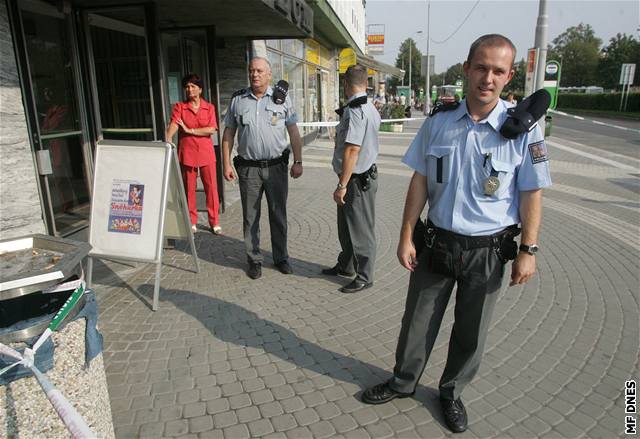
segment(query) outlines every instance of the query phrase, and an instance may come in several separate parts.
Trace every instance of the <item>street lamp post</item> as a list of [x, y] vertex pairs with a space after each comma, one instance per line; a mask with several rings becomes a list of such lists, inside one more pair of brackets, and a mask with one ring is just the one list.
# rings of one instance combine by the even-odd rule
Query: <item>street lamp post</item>
[[[534, 91], [544, 88], [544, 82], [547, 51], [547, 35], [548, 25], [547, 0], [539, 0], [539, 12], [537, 22], [535, 37], [535, 46], [538, 51], [538, 55], [534, 89]], [[545, 131], [545, 122], [544, 118], [539, 121], [539, 124], [543, 132]]]
[[429, 56], [430, 42], [430, 0], [427, 0], [427, 35], [426, 58], [426, 64], [425, 87], [425, 100], [423, 109], [425, 115], [429, 114], [429, 109], [431, 101], [430, 80], [430, 60]]

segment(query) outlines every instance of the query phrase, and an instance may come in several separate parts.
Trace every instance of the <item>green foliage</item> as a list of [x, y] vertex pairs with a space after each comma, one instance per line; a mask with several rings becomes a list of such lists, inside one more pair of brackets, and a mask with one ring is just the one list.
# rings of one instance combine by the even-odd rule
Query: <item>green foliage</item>
[[526, 76], [526, 68], [527, 64], [525, 58], [520, 61], [515, 63], [513, 67], [515, 71], [513, 78], [505, 88], [503, 93], [513, 93], [517, 95], [521, 95], [524, 93], [524, 89]]
[[[599, 110], [612, 111], [616, 111], [620, 108], [621, 93], [605, 93], [593, 94], [571, 93], [561, 93], [558, 97], [558, 109], [565, 109]], [[630, 93], [628, 99], [627, 108], [627, 112], [640, 112], [640, 93]]]
[[579, 25], [570, 27], [552, 41], [553, 45], [549, 49], [547, 59], [561, 60], [562, 66], [561, 81], [563, 86], [587, 86], [597, 84], [597, 70], [600, 57], [600, 46], [602, 41], [596, 37], [593, 28], [588, 24], [579, 23]]
[[401, 107], [403, 106], [399, 104], [394, 104], [391, 110], [391, 119], [401, 119], [405, 117], [405, 108]]
[[[404, 82], [405, 86], [409, 84], [409, 48], [411, 45], [411, 88], [416, 91], [423, 87], [424, 82], [421, 78], [421, 61], [422, 55], [421, 51], [417, 48], [416, 43], [412, 38], [408, 38], [402, 42], [396, 59], [395, 66], [405, 70]], [[390, 87], [394, 88], [402, 82], [394, 77], [390, 82]]]
[[618, 33], [616, 36], [610, 39], [609, 45], [602, 49], [602, 56], [599, 63], [598, 68], [599, 85], [607, 89], [621, 89], [619, 82], [622, 63], [635, 63], [638, 69], [640, 66], [640, 42], [632, 36]]

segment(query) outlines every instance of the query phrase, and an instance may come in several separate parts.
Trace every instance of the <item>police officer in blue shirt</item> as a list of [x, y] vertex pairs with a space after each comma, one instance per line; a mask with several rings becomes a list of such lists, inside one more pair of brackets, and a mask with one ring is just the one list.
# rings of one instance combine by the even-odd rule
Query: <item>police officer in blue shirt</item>
[[[467, 96], [461, 103], [426, 120], [402, 161], [415, 170], [407, 193], [397, 254], [400, 264], [412, 272], [404, 315], [396, 353], [396, 363], [392, 379], [364, 391], [363, 402], [377, 404], [413, 394], [432, 350], [452, 289], [457, 285], [454, 325], [449, 343], [447, 362], [439, 384], [441, 406], [446, 424], [454, 432], [466, 431], [467, 415], [460, 396], [479, 368], [491, 316], [501, 286], [506, 261], [513, 259], [510, 285], [525, 284], [535, 274], [537, 243], [542, 214], [542, 188], [551, 185], [547, 153], [542, 133], [538, 127], [511, 140], [501, 136], [499, 130], [507, 116], [507, 107], [499, 95], [513, 76], [514, 44], [503, 35], [484, 35], [473, 43], [463, 66], [468, 86]], [[428, 200], [428, 221], [422, 236], [414, 236], [414, 229]], [[522, 233], [519, 251], [513, 237], [519, 233], [519, 223]], [[424, 243], [424, 249], [418, 253], [413, 242]]]
[[344, 90], [348, 101], [337, 111], [340, 116], [340, 122], [336, 129], [335, 147], [332, 163], [333, 168], [338, 177], [338, 183], [333, 195], [334, 200], [337, 204], [337, 218], [338, 234], [341, 250], [335, 267], [322, 270], [322, 274], [351, 276], [355, 274], [355, 278], [339, 290], [344, 293], [355, 293], [372, 286], [376, 252], [375, 221], [375, 198], [377, 190], [377, 168], [375, 162], [379, 151], [378, 134], [380, 123], [380, 116], [373, 104], [368, 101], [366, 92], [368, 75], [366, 67], [357, 64], [349, 67], [345, 73]]
[[257, 57], [250, 60], [249, 71], [251, 87], [237, 91], [234, 95], [224, 120], [225, 126], [222, 143], [223, 175], [227, 182], [236, 178], [231, 163], [231, 153], [236, 132], [238, 132], [238, 156], [233, 160], [238, 174], [243, 215], [243, 228], [245, 244], [249, 266], [247, 274], [252, 280], [261, 277], [262, 256], [259, 245], [259, 227], [262, 195], [266, 193], [271, 234], [273, 261], [282, 274], [292, 274], [292, 269], [288, 261], [287, 240], [287, 221], [286, 206], [288, 191], [288, 179], [289, 143], [286, 136], [288, 132], [294, 159], [290, 172], [292, 179], [302, 176], [302, 142], [297, 126], [297, 117], [289, 96], [281, 102], [274, 98], [274, 89], [270, 86], [271, 76], [271, 68], [268, 59]]

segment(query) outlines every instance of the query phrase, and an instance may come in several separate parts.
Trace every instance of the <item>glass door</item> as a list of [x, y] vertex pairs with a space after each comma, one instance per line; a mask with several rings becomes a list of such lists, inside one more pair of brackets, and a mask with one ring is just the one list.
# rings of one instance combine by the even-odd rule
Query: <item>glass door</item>
[[91, 68], [95, 111], [100, 139], [155, 140], [154, 116], [151, 93], [149, 64], [145, 30], [145, 15], [143, 7], [129, 7], [87, 12], [86, 18], [88, 33], [89, 64]]
[[29, 81], [31, 94], [30, 116], [33, 144], [39, 159], [45, 215], [50, 232], [55, 235], [64, 236], [88, 225], [90, 197], [90, 181], [91, 157], [83, 128], [85, 118], [80, 112], [80, 93], [77, 80], [78, 75], [71, 19], [44, 2], [19, 2], [20, 18], [23, 33], [27, 67], [23, 81]]
[[205, 31], [195, 30], [184, 31], [166, 32], [162, 34], [162, 47], [164, 62], [167, 97], [165, 104], [165, 121], [169, 122], [174, 104], [185, 99], [181, 83], [182, 77], [189, 73], [196, 73], [204, 82], [203, 98], [213, 104], [209, 87], [210, 82], [208, 78], [206, 36]]

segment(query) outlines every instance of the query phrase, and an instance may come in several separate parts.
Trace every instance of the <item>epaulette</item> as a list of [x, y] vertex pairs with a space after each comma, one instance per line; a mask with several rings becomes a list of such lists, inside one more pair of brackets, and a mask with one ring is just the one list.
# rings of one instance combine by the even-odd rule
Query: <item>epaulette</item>
[[367, 103], [368, 99], [367, 96], [361, 96], [351, 101], [348, 105], [349, 107], [354, 108], [361, 106]]
[[[346, 105], [347, 106], [351, 108], [356, 108], [361, 106], [367, 103], [368, 99], [367, 96], [361, 96], [353, 100]], [[344, 111], [345, 106], [341, 107], [334, 111], [336, 112], [341, 118]]]
[[432, 109], [430, 113], [430, 117], [432, 117], [439, 112], [450, 111], [457, 109], [460, 104], [460, 102], [452, 102], [454, 103], [444, 104], [440, 103], [435, 105]]
[[237, 96], [241, 95], [245, 93], [247, 89], [245, 87], [234, 92], [231, 97], [232, 99]]

